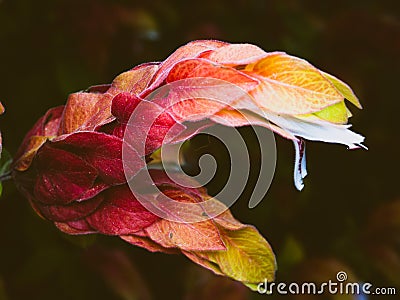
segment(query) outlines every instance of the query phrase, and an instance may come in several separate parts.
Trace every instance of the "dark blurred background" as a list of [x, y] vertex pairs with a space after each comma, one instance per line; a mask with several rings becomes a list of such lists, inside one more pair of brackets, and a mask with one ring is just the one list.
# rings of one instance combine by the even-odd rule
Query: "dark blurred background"
[[[363, 104], [365, 110], [359, 111], [352, 107], [354, 130], [365, 135], [369, 150], [348, 151], [344, 146], [308, 142], [307, 149], [309, 174], [302, 193], [293, 187], [293, 144], [277, 136], [278, 160], [275, 178], [265, 200], [253, 210], [247, 209], [247, 199], [252, 185], [232, 209], [235, 216], [244, 223], [254, 224], [272, 245], [278, 260], [277, 281], [318, 281], [334, 279], [338, 271], [346, 271], [352, 280], [372, 283], [376, 286], [394, 286], [400, 291], [400, 246], [399, 139], [397, 118], [399, 114], [400, 26], [398, 1], [345, 0], [325, 1], [282, 1], [243, 0], [163, 1], [27, 0], [0, 0], [0, 98], [7, 110], [0, 121], [5, 148], [14, 154], [26, 132], [47, 109], [64, 103], [68, 94], [95, 84], [108, 83], [118, 74], [142, 62], [163, 60], [179, 46], [191, 40], [211, 38], [234, 42], [248, 42], [258, 45], [267, 51], [281, 50], [306, 59], [319, 68], [337, 76], [351, 85]], [[150, 253], [111, 237], [72, 238], [63, 235], [49, 223], [36, 216], [29, 204], [15, 189], [12, 183], [6, 183], [0, 203], [0, 299], [246, 299], [262, 299], [267, 297], [249, 291], [238, 283], [216, 276], [196, 266], [181, 256]], [[193, 141], [193, 159], [203, 151], [220, 154], [218, 143], [200, 136]], [[251, 155], [256, 162], [258, 150], [251, 129], [240, 129], [250, 146]], [[217, 182], [209, 186], [210, 194], [216, 191]], [[315, 299], [354, 299], [336, 296]], [[314, 299], [308, 296], [290, 299]]]

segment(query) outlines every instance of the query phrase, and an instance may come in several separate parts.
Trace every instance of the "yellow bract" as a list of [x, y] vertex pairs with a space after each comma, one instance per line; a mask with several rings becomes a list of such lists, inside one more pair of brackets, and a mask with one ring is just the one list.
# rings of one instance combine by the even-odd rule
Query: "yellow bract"
[[344, 101], [338, 103], [328, 107], [318, 112], [312, 114], [323, 120], [338, 124], [346, 124], [348, 120], [348, 119], [351, 115], [346, 106], [344, 102]]
[[256, 99], [261, 106], [275, 113], [295, 115], [318, 112], [325, 108], [344, 100], [343, 96], [327, 78], [316, 68], [304, 60], [279, 52], [274, 52], [257, 62], [246, 67], [245, 72], [257, 77], [261, 82], [260, 87], [253, 92]]
[[345, 104], [345, 98], [359, 108], [362, 108], [359, 101], [349, 86], [337, 78], [319, 70], [306, 61], [302, 59], [288, 55], [282, 52], [272, 52], [265, 57], [254, 63], [247, 65], [244, 72], [252, 76], [256, 76], [260, 81], [260, 85], [254, 90], [251, 93], [258, 105], [267, 110], [274, 113], [292, 115], [298, 115], [305, 117], [312, 115], [329, 122], [337, 124], [345, 124], [351, 115]]

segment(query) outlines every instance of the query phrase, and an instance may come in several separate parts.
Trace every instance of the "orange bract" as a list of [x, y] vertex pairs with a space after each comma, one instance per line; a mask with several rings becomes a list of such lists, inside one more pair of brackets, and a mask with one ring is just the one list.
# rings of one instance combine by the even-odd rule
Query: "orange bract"
[[270, 53], [268, 56], [253, 64], [248, 65], [245, 70], [246, 73], [259, 79], [261, 83], [255, 90], [251, 92], [256, 99], [258, 104], [267, 109], [276, 113], [296, 115], [316, 112], [344, 100], [343, 95], [322, 75], [320, 71], [304, 60], [290, 56], [284, 53]]

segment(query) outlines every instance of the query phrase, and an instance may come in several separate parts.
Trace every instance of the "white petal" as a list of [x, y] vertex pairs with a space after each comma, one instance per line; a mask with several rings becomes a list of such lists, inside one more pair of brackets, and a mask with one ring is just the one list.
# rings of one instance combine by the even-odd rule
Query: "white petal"
[[331, 143], [337, 143], [347, 145], [350, 149], [362, 147], [367, 148], [361, 143], [364, 141], [364, 137], [348, 129], [352, 125], [343, 125], [331, 123], [312, 116], [308, 117], [297, 117], [285, 115], [277, 115], [264, 110], [261, 114], [259, 111], [255, 110], [255, 112], [279, 127], [285, 132], [287, 132], [298, 139], [292, 139], [295, 147], [294, 184], [298, 190], [302, 190], [304, 186], [303, 180], [307, 174], [306, 165], [305, 144], [302, 138], [314, 141], [319, 141]]
[[326, 142], [331, 143], [337, 143], [347, 145], [350, 149], [364, 147], [362, 144], [364, 137], [348, 129], [352, 125], [345, 125], [335, 124], [315, 118], [310, 117], [304, 118], [271, 114], [272, 113], [265, 112], [265, 117], [272, 122], [293, 134], [294, 135], [309, 140]]
[[307, 173], [306, 167], [305, 148], [305, 144], [304, 140], [300, 139], [298, 141], [294, 140], [293, 141], [295, 148], [295, 156], [294, 177], [294, 183], [297, 189], [300, 191], [302, 190], [304, 186], [303, 179], [306, 177]]

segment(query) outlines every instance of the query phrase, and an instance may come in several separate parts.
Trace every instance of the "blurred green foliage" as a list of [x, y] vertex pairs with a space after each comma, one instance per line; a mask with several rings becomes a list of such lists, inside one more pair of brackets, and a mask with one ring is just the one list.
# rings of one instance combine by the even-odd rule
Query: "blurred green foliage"
[[[0, 153], [0, 178], [2, 178], [2, 180], [8, 180], [6, 179], [10, 177], [10, 168], [12, 161], [12, 157], [8, 151], [4, 149], [0, 149], [2, 150]], [[3, 189], [2, 183], [0, 180], [0, 196], [1, 196]], [[1, 143], [1, 139], [0, 141]]]
[[[253, 210], [247, 209], [247, 201], [256, 178], [258, 149], [251, 129], [240, 129], [250, 146], [250, 155], [255, 164], [248, 188], [232, 209], [238, 220], [256, 225], [272, 245], [278, 257], [277, 281], [333, 279], [338, 271], [347, 270], [355, 279], [381, 286], [397, 286], [400, 293], [400, 228], [399, 194], [398, 122], [398, 71], [400, 67], [400, 24], [397, 1], [354, 0], [300, 1], [293, 0], [273, 1], [253, 0], [211, 1], [164, 1], [26, 0], [1, 0], [0, 5], [0, 49], [1, 83], [0, 98], [7, 110], [0, 121], [5, 147], [14, 153], [26, 132], [47, 109], [64, 103], [68, 94], [95, 84], [110, 82], [117, 74], [142, 62], [163, 60], [180, 45], [194, 39], [212, 38], [235, 42], [255, 43], [267, 51], [280, 50], [305, 58], [318, 67], [341, 78], [352, 86], [364, 106], [364, 111], [353, 110], [354, 130], [364, 133], [369, 150], [348, 151], [342, 146], [313, 143], [307, 144], [309, 171], [304, 191], [300, 193], [292, 185], [293, 152], [291, 143], [277, 137], [278, 163], [275, 178], [265, 200]], [[183, 257], [151, 253], [128, 245], [115, 238], [99, 236], [95, 242], [65, 237], [49, 223], [38, 218], [26, 200], [7, 181], [0, 203], [0, 299], [211, 299], [212, 295], [218, 295], [218, 299], [261, 299], [266, 297], [248, 291], [230, 280], [214, 276], [207, 271], [197, 269]], [[191, 143], [193, 160], [204, 152], [216, 153], [221, 164], [225, 159], [221, 145], [211, 139], [200, 136]], [[215, 193], [227, 175], [223, 172], [209, 186], [210, 193]]]

